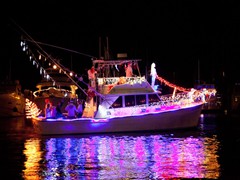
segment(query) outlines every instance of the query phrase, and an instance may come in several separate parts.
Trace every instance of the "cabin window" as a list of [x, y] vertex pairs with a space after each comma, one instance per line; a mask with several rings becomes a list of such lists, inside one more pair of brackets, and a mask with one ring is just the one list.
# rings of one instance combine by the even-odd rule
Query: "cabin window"
[[136, 95], [136, 105], [139, 105], [146, 104], [146, 95]]
[[111, 108], [118, 108], [122, 107], [122, 96], [121, 96], [119, 97], [118, 98], [112, 105]]
[[135, 96], [133, 95], [128, 95], [126, 96], [125, 97], [125, 107], [134, 106], [135, 106]]
[[158, 102], [160, 101], [158, 96], [155, 94], [149, 94], [149, 98], [147, 99], [149, 99], [149, 103], [153, 103]]

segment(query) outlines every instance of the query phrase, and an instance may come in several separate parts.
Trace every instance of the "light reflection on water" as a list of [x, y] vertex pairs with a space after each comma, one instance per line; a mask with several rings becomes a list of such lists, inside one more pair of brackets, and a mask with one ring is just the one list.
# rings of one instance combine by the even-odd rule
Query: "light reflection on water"
[[24, 179], [104, 179], [150, 179], [173, 178], [206, 178], [217, 179], [220, 175], [220, 166], [218, 160], [219, 142], [216, 135], [209, 137], [194, 136], [179, 137], [172, 134], [161, 135], [159, 134], [139, 134], [135, 135], [130, 135], [126, 136], [122, 135], [105, 135], [85, 136], [37, 138], [31, 138], [26, 140], [24, 153], [26, 157], [25, 166], [23, 173]]

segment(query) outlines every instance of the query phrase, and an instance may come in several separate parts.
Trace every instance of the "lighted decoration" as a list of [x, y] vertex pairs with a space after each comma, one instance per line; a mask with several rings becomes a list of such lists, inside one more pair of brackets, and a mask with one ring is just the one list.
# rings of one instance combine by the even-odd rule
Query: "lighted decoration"
[[24, 46], [25, 46], [25, 42], [23, 41], [20, 42], [21, 47]]
[[170, 87], [175, 89], [176, 87], [176, 90], [184, 92], [186, 92], [190, 91], [190, 89], [184, 88], [171, 83], [163, 78], [157, 75], [156, 79], [157, 79], [161, 82], [165, 84]]
[[42, 111], [38, 108], [36, 104], [27, 98], [26, 97], [26, 102], [25, 106], [26, 118], [28, 119], [32, 119], [30, 118], [36, 117], [40, 115]]
[[[71, 92], [70, 90], [56, 88], [54, 87], [48, 87], [50, 88], [35, 91], [33, 94], [34, 98], [35, 97], [39, 96], [37, 95], [48, 91], [58, 91], [59, 93], [63, 93], [67, 95], [72, 93]], [[56, 84], [55, 80], [54, 82], [53, 80], [53, 86], [57, 85]], [[47, 92], [46, 94], [48, 94]]]
[[[22, 39], [20, 43], [21, 46], [23, 51], [29, 50], [28, 51], [29, 59], [30, 61], [34, 60], [32, 63], [38, 68], [40, 68], [40, 74], [44, 73], [44, 77], [50, 80], [54, 81], [54, 78], [52, 77], [45, 76], [46, 71], [44, 65], [47, 68], [52, 65], [53, 65], [54, 70], [55, 69], [59, 68], [59, 73], [63, 73], [62, 72], [68, 76], [69, 78], [74, 77], [75, 77], [77, 80], [79, 76], [75, 73], [66, 68], [61, 64], [60, 64], [59, 60], [57, 60], [53, 58], [42, 49], [37, 42], [34, 41], [34, 42], [30, 39], [26, 37], [22, 37]], [[34, 49], [32, 51], [31, 46], [28, 46], [27, 42], [33, 42], [38, 48], [38, 50]], [[39, 61], [41, 60], [44, 59], [44, 61], [48, 61], [46, 63], [42, 62], [40, 63]], [[34, 58], [37, 57], [39, 58]]]

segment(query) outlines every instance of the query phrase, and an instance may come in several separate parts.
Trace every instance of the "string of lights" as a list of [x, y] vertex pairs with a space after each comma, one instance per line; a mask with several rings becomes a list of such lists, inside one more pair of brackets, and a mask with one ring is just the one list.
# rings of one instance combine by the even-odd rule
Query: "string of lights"
[[163, 78], [159, 76], [157, 76], [157, 79], [161, 82], [172, 88], [182, 92], [189, 92], [191, 89], [186, 88], [179, 86], [176, 85], [171, 83]]
[[[81, 86], [80, 87], [76, 81], [82, 81], [82, 77], [70, 70], [60, 63], [60, 60], [54, 58], [41, 48], [36, 41], [32, 40], [22, 36], [20, 45], [21, 45], [23, 52], [24, 50], [29, 57], [29, 60], [33, 62], [33, 66], [34, 65], [38, 68], [40, 68], [40, 74], [42, 74], [45, 79], [53, 81], [53, 87], [56, 83], [55, 79], [48, 74], [46, 70], [47, 68], [51, 67], [56, 70], [58, 69], [59, 71], [59, 73], [63, 73], [80, 89], [87, 95], [87, 93], [83, 90]], [[37, 46], [36, 50], [31, 47], [30, 46], [27, 42], [32, 42], [34, 43], [32, 44]]]

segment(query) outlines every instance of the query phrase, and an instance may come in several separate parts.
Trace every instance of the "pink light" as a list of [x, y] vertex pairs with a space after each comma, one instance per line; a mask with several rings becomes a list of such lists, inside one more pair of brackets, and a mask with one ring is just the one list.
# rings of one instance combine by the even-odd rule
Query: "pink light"
[[108, 122], [110, 120], [106, 119], [92, 119], [91, 122], [95, 123]]

